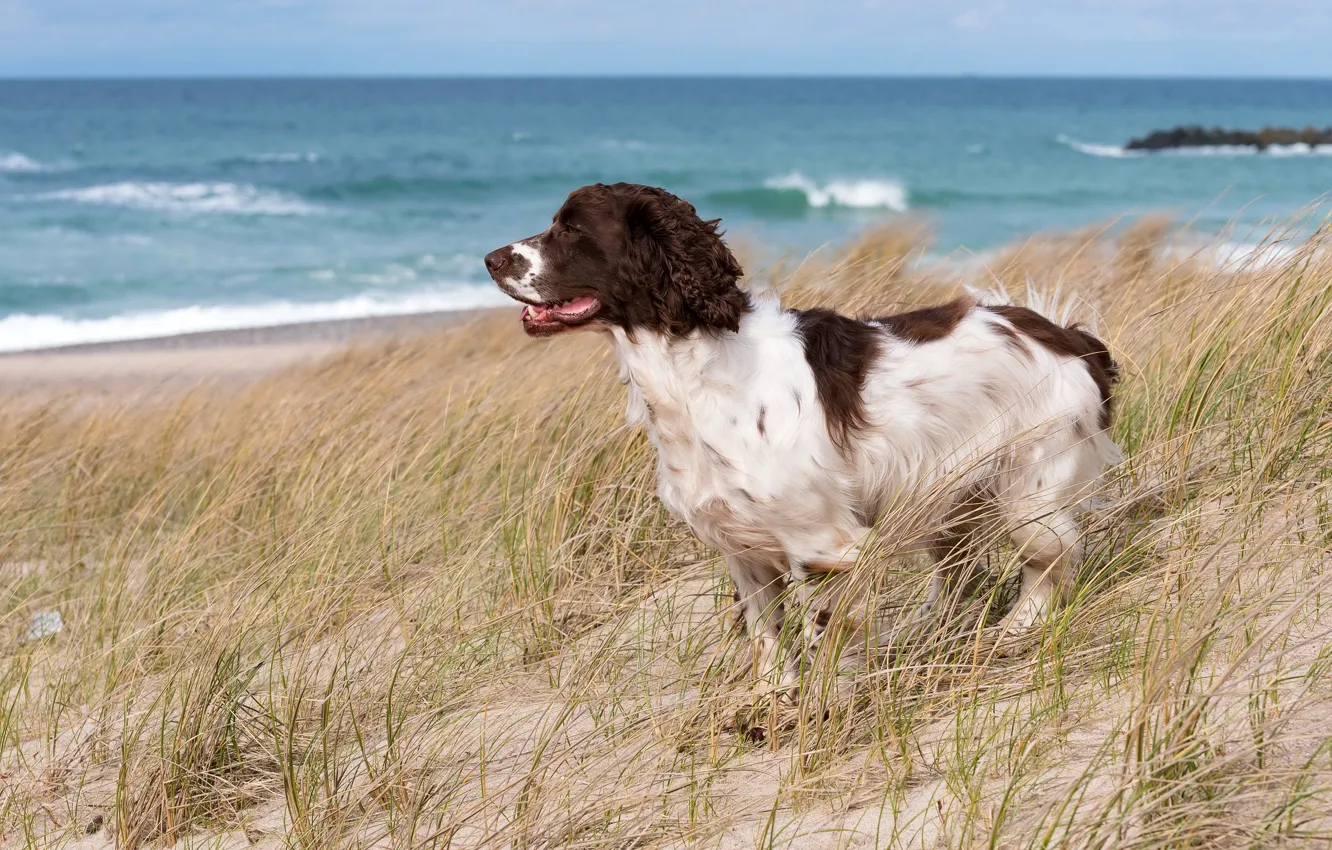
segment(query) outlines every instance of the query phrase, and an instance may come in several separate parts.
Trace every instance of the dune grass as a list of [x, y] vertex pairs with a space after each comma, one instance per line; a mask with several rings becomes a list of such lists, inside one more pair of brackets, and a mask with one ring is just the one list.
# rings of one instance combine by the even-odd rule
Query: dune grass
[[[917, 633], [895, 634], [862, 670], [814, 661], [796, 707], [752, 698], [749, 649], [733, 623], [724, 565], [656, 502], [651, 447], [622, 423], [623, 397], [605, 346], [589, 335], [537, 344], [522, 339], [513, 316], [490, 316], [441, 335], [357, 349], [241, 387], [223, 384], [131, 402], [14, 398], [0, 408], [0, 843], [7, 846], [580, 847], [1266, 847], [1332, 840], [1332, 577], [1327, 555], [1332, 529], [1332, 255], [1325, 230], [1271, 234], [1268, 249], [1226, 263], [1177, 251], [1166, 223], [1150, 218], [1120, 229], [1041, 238], [966, 265], [922, 263], [922, 232], [899, 228], [872, 233], [845, 250], [759, 270], [793, 306], [829, 305], [864, 314], [933, 302], [972, 280], [1026, 301], [1029, 283], [1045, 303], [1095, 325], [1123, 366], [1114, 436], [1126, 452], [1088, 519], [1087, 558], [1072, 602], [1025, 650], [1001, 655], [967, 624], [1011, 601], [1016, 568], [1002, 550], [970, 610]], [[902, 517], [888, 512], [859, 567], [870, 608], [887, 621], [923, 596], [928, 565], [896, 550]], [[59, 634], [28, 638], [33, 615], [55, 610], [64, 618]], [[838, 699], [830, 683], [851, 677], [854, 696]]]

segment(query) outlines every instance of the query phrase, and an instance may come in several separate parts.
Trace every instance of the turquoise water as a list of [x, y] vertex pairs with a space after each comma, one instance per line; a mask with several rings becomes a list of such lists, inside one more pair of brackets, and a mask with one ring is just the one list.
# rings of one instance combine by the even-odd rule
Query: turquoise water
[[1244, 228], [1287, 216], [1332, 188], [1332, 151], [1229, 152], [1209, 155], [1127, 156], [1121, 146], [1130, 136], [1184, 122], [1229, 126], [1332, 124], [1332, 81], [904, 80], [426, 80], [0, 82], [0, 350], [302, 320], [467, 307], [496, 301], [479, 259], [489, 248], [541, 229], [569, 190], [588, 182], [625, 180], [663, 185], [756, 242], [797, 251], [843, 240], [884, 219], [911, 215], [932, 221], [941, 254], [962, 247], [978, 252], [1037, 230], [1162, 209], [1218, 233], [1232, 219]]

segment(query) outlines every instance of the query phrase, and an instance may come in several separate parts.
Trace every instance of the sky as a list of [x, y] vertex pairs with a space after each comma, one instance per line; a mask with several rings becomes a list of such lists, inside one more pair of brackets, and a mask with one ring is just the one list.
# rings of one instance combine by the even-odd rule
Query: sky
[[0, 76], [422, 75], [861, 74], [873, 75], [1272, 76], [1332, 77], [1332, 0], [710, 0], [135, 0], [0, 0]]

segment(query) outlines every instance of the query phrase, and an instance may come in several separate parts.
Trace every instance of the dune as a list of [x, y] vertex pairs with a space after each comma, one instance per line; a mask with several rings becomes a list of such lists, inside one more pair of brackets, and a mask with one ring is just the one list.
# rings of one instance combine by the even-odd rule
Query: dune
[[[1281, 253], [1257, 251], [1221, 265], [1206, 251], [1183, 257], [1157, 219], [1120, 229], [1039, 237], [963, 266], [924, 262], [919, 231], [879, 230], [841, 251], [761, 271], [790, 304], [879, 313], [929, 303], [976, 282], [1093, 324], [1123, 365], [1114, 435], [1128, 454], [1095, 502], [1076, 597], [1025, 649], [999, 654], [969, 624], [996, 618], [1014, 592], [1012, 553], [994, 553], [990, 579], [956, 616], [908, 633], [892, 627], [925, 594], [928, 566], [895, 546], [903, 517], [887, 512], [860, 565], [868, 613], [885, 623], [883, 647], [866, 666], [840, 670], [833, 640], [808, 664], [796, 705], [753, 697], [750, 655], [734, 626], [721, 559], [664, 512], [654, 495], [653, 455], [643, 436], [623, 427], [623, 393], [606, 349], [592, 334], [544, 342], [525, 339], [513, 311], [484, 312], [447, 327], [401, 326], [379, 335], [9, 357], [0, 416], [0, 841], [37, 847], [452, 847], [703, 848], [1284, 846], [1332, 840], [1332, 747], [1329, 468], [1332, 464], [1332, 263], [1325, 230], [1272, 233]], [[97, 390], [111, 375], [152, 393]], [[832, 677], [853, 682], [854, 699], [837, 699]]]

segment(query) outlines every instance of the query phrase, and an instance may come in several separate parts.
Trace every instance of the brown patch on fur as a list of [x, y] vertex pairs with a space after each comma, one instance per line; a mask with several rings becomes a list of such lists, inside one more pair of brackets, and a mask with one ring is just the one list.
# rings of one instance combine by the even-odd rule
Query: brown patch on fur
[[1005, 344], [1018, 353], [1030, 358], [1032, 353], [1016, 330], [1008, 325], [1002, 324], [993, 324], [994, 329], [1000, 336], [1004, 338]]
[[843, 452], [848, 450], [852, 433], [869, 425], [863, 397], [863, 390], [871, 364], [880, 351], [881, 339], [880, 332], [866, 323], [823, 309], [793, 312], [803, 344], [806, 358], [814, 376], [818, 398], [823, 407], [830, 436], [836, 446]]
[[832, 615], [830, 611], [824, 610], [820, 610], [815, 614], [814, 619], [815, 625], [820, 628], [826, 628], [832, 619]]
[[761, 406], [760, 409], [757, 420], [757, 429], [760, 436], [765, 436], [766, 434], [765, 422], [766, 414], [766, 406]]
[[1004, 305], [985, 308], [1008, 320], [1017, 332], [1058, 355], [1080, 359], [1098, 388], [1102, 403], [1098, 426], [1108, 430], [1112, 421], [1112, 389], [1118, 378], [1118, 367], [1103, 341], [1083, 330], [1076, 324], [1066, 327], [1058, 325], [1036, 312], [1024, 307]]
[[947, 303], [904, 313], [874, 319], [897, 338], [917, 344], [939, 340], [951, 334], [958, 324], [975, 306], [975, 301], [967, 297], [962, 297]]

